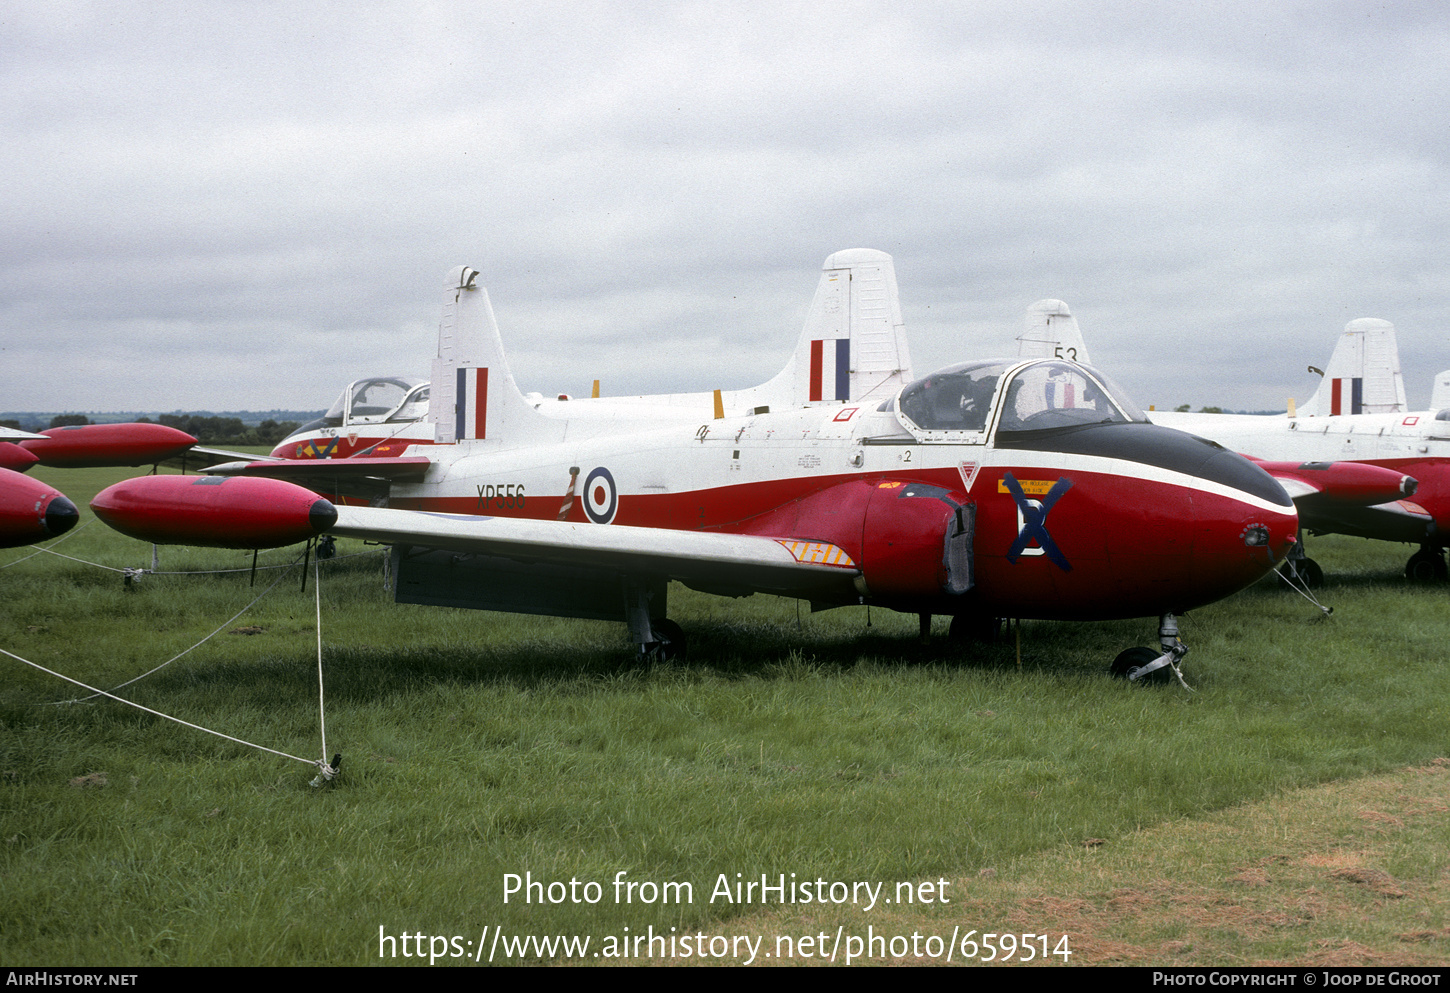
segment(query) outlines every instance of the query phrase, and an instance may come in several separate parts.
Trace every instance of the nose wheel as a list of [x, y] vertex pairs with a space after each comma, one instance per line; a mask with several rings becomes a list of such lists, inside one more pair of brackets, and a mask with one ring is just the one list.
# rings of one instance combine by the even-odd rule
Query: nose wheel
[[1175, 678], [1186, 689], [1191, 689], [1183, 679], [1180, 668], [1181, 659], [1188, 653], [1188, 648], [1179, 637], [1175, 614], [1161, 615], [1159, 628], [1160, 650], [1144, 647], [1133, 647], [1120, 653], [1110, 667], [1111, 676], [1142, 684], [1167, 684]]

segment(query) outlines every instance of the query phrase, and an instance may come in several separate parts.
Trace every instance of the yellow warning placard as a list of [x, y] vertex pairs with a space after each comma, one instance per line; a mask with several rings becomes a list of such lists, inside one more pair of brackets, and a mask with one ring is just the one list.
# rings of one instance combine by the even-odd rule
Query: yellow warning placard
[[[1023, 479], [1017, 481], [1024, 496], [1040, 496], [1047, 495], [1057, 480], [1039, 480]], [[999, 493], [1006, 494], [1011, 493], [1004, 481], [999, 479], [997, 488]]]

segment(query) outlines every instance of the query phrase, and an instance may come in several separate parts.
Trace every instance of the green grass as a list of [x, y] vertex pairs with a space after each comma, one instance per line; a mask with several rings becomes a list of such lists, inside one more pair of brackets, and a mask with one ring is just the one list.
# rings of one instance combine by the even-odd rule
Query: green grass
[[[648, 927], [725, 929], [745, 908], [707, 901], [718, 874], [885, 881], [958, 876], [1274, 796], [1296, 788], [1426, 762], [1446, 752], [1445, 588], [1409, 588], [1399, 575], [1409, 548], [1326, 538], [1311, 548], [1330, 576], [1331, 619], [1269, 581], [1182, 620], [1192, 694], [1175, 687], [1131, 687], [1104, 675], [1121, 648], [1153, 642], [1155, 621], [1022, 625], [1021, 666], [1010, 641], [962, 659], [941, 638], [919, 645], [914, 617], [850, 608], [813, 615], [775, 597], [728, 600], [672, 589], [671, 613], [691, 635], [690, 661], [639, 669], [621, 625], [395, 605], [381, 586], [381, 552], [352, 543], [322, 569], [328, 748], [345, 754], [341, 779], [319, 790], [307, 786], [315, 770], [106, 702], [51, 707], [75, 691], [9, 658], [0, 695], [0, 961], [4, 964], [365, 964], [378, 961], [378, 930], [476, 938], [485, 924], [518, 933], [637, 934]], [[271, 575], [147, 576], [127, 588], [119, 575], [42, 554], [0, 571], [0, 647], [98, 686], [126, 680], [193, 644], [259, 593]], [[232, 626], [262, 628], [254, 635], [225, 633], [124, 693], [152, 708], [299, 756], [320, 757], [313, 589], [301, 594], [295, 572]], [[598, 905], [503, 903], [504, 874], [531, 872], [535, 879], [599, 881], [606, 895]], [[56, 549], [115, 567], [150, 565], [150, 548], [94, 523]], [[610, 883], [621, 870], [633, 881], [690, 881], [691, 905], [615, 905]], [[250, 553], [162, 548], [162, 569], [242, 568]], [[90, 469], [48, 476], [80, 505], [120, 472]], [[0, 551], [1, 567], [31, 550]]]

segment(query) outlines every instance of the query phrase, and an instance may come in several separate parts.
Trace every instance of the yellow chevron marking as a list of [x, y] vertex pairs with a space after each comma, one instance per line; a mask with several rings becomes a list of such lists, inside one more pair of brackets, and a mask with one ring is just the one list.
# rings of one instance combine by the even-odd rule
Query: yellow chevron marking
[[847, 553], [833, 544], [825, 542], [812, 542], [783, 539], [775, 539], [790, 552], [797, 561], [806, 564], [822, 564], [844, 568], [855, 569], [855, 563]]

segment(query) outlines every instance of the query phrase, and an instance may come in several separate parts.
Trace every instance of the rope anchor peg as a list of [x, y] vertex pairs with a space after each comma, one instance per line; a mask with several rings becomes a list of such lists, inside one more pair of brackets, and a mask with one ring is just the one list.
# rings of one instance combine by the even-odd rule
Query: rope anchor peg
[[310, 781], [309, 785], [316, 788], [330, 782], [339, 774], [342, 757], [341, 753], [336, 753], [330, 764], [320, 759], [315, 763], [320, 770], [319, 774]]

